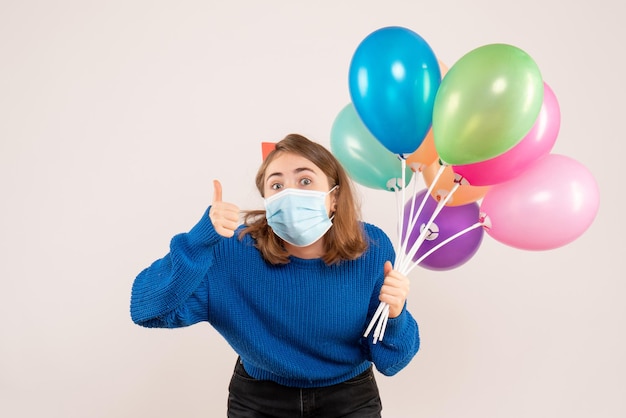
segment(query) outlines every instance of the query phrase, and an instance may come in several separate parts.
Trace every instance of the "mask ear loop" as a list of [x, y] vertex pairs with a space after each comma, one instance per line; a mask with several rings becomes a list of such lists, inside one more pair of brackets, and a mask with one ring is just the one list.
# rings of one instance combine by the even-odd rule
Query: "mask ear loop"
[[[331, 207], [331, 216], [328, 218], [332, 221], [333, 220], [335, 212], [336, 212], [336, 202], [333, 202], [332, 206], [334, 206], [334, 208]], [[337, 183], [335, 186], [330, 189], [327, 193], [327, 195], [328, 195], [339, 188], [339, 186]]]

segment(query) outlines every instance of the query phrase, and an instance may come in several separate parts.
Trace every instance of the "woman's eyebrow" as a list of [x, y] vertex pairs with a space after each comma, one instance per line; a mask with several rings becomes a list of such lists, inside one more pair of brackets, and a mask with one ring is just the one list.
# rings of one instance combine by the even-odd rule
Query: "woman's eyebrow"
[[307, 167], [299, 167], [301, 168], [297, 168], [293, 171], [296, 173], [304, 172], [305, 171], [309, 171], [315, 174], [317, 174], [317, 172], [311, 168]]
[[270, 174], [266, 177], [266, 181], [273, 177], [279, 177], [283, 176], [283, 174], [279, 172], [275, 172], [271, 174]]
[[[307, 171], [317, 175], [316, 171], [311, 168], [307, 167], [299, 167], [294, 170], [294, 173], [298, 174], [299, 173]], [[284, 173], [279, 172], [275, 172], [270, 174], [266, 177], [266, 181], [273, 177], [282, 177]]]

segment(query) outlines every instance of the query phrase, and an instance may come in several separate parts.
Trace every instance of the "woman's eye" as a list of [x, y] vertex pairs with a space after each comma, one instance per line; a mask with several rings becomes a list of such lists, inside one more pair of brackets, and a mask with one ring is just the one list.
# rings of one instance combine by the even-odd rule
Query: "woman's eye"
[[278, 190], [282, 188], [282, 185], [278, 183], [275, 183], [271, 185], [271, 189], [274, 190]]
[[306, 185], [310, 185], [312, 183], [311, 179], [307, 178], [304, 178], [300, 180], [300, 184], [306, 186]]

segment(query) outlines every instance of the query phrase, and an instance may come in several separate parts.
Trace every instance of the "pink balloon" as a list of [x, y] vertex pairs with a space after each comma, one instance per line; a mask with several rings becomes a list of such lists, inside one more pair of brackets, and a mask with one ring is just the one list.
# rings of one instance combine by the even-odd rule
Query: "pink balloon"
[[543, 103], [534, 126], [524, 138], [512, 148], [504, 153], [491, 159], [476, 163], [464, 165], [453, 166], [453, 171], [467, 179], [472, 186], [482, 186], [498, 184], [514, 178], [518, 176], [540, 157], [550, 152], [556, 140], [560, 127], [561, 116], [558, 101], [551, 88], [544, 81], [544, 90]]
[[579, 237], [592, 223], [597, 213], [599, 205], [599, 191], [595, 179], [585, 166], [565, 155], [549, 154], [535, 161], [524, 173], [510, 181], [492, 186], [483, 199], [480, 212], [487, 218], [486, 232], [499, 242], [514, 247], [527, 250], [544, 250], [553, 249], [569, 243]]

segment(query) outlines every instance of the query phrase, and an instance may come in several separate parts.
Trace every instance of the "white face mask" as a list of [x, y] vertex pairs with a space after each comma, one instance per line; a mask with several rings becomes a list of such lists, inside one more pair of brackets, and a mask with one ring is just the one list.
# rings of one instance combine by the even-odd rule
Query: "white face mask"
[[326, 205], [326, 196], [339, 186], [335, 186], [330, 191], [326, 192], [288, 188], [270, 197], [265, 199], [266, 217], [268, 223], [276, 235], [288, 243], [298, 247], [308, 246], [322, 237], [332, 226], [331, 220], [328, 216]]

